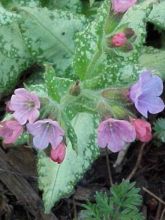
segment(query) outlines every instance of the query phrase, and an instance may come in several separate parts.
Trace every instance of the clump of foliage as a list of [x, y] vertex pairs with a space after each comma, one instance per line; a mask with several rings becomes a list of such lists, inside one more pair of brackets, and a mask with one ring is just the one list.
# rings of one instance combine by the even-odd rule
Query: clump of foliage
[[[124, 144], [135, 140], [148, 141], [152, 138], [150, 123], [143, 119], [137, 120], [137, 109], [145, 118], [150, 113], [158, 113], [162, 111], [164, 106], [163, 100], [159, 97], [163, 91], [162, 81], [165, 77], [164, 66], [165, 53], [163, 48], [159, 49], [145, 46], [146, 32], [146, 26], [148, 22], [152, 23], [161, 31], [165, 30], [165, 19], [164, 15], [165, 3], [152, 0], [140, 1], [128, 9], [119, 8], [114, 12], [113, 0], [96, 1], [64, 0], [39, 0], [35, 1], [17, 0], [1, 0], [0, 11], [0, 47], [1, 51], [0, 58], [1, 67], [0, 76], [0, 95], [4, 96], [20, 85], [20, 78], [25, 75], [25, 70], [35, 64], [43, 67], [43, 71], [34, 73], [29, 79], [24, 80], [23, 84], [26, 90], [15, 90], [15, 94], [11, 98], [9, 107], [10, 111], [8, 119], [4, 118], [1, 124], [1, 137], [3, 137], [4, 144], [15, 141], [16, 137], [21, 134], [27, 137], [27, 128], [34, 137], [24, 141], [37, 150], [37, 167], [39, 179], [39, 187], [43, 194], [45, 212], [49, 212], [56, 202], [70, 194], [76, 184], [100, 153], [97, 140], [97, 130], [100, 135], [100, 147], [108, 147], [114, 152], [120, 151]], [[57, 156], [55, 151], [57, 146], [51, 146], [53, 142], [49, 136], [40, 135], [43, 139], [37, 136], [36, 127], [44, 122], [53, 125], [51, 129], [58, 128], [63, 135], [63, 146], [58, 153], [63, 149], [63, 155]], [[122, 128], [117, 132], [111, 132], [111, 136], [115, 137], [112, 145], [106, 128], [108, 124]], [[154, 102], [145, 104], [146, 91], [142, 82], [146, 83], [148, 101]], [[137, 87], [139, 92], [144, 94], [143, 100], [138, 99], [140, 95], [136, 92]], [[50, 157], [50, 148], [53, 148], [53, 161]], [[132, 96], [130, 101], [129, 92], [131, 87]], [[35, 110], [34, 115], [30, 115], [31, 110]], [[157, 91], [153, 95], [152, 88]], [[25, 114], [27, 118], [19, 118]], [[41, 139], [44, 142], [37, 145]], [[28, 95], [23, 97], [23, 93]], [[144, 129], [140, 128], [142, 124]], [[29, 121], [32, 125], [28, 125]], [[106, 138], [104, 142], [104, 134]]]
[[139, 193], [139, 189], [135, 187], [135, 183], [131, 183], [127, 181], [123, 181], [122, 183], [113, 185], [108, 193], [98, 192], [97, 192], [95, 197], [96, 201], [97, 202], [93, 203], [88, 202], [87, 204], [83, 205], [86, 210], [82, 211], [81, 213], [82, 219], [87, 220], [101, 220], [99, 219], [108, 220], [140, 220], [144, 219], [142, 214], [139, 210], [139, 206], [140, 207], [142, 202], [142, 198], [140, 194]]

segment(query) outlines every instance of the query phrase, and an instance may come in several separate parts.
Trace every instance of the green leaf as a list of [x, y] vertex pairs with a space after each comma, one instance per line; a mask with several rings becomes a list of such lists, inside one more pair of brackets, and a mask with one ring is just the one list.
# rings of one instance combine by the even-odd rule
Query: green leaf
[[158, 27], [164, 30], [165, 28], [165, 2], [163, 1], [160, 3], [158, 3], [154, 5], [153, 9], [150, 14], [148, 18], [148, 21], [154, 24]]
[[10, 8], [12, 9], [13, 7], [22, 6], [29, 6], [31, 7], [40, 6], [40, 1], [38, 0], [1, 0], [2, 5], [5, 7]]
[[112, 186], [109, 193], [105, 193], [99, 192], [96, 193], [96, 203], [94, 204], [89, 202], [83, 206], [87, 209], [83, 212], [83, 216], [84, 216], [83, 220], [98, 220], [103, 219], [107, 220], [110, 219], [117, 220], [115, 219], [122, 220], [143, 220], [144, 218], [138, 209], [142, 202], [142, 198], [140, 194], [139, 193], [139, 189], [135, 187], [135, 183], [131, 183], [127, 181], [122, 181], [122, 183], [118, 184]]
[[23, 7], [18, 9], [20, 14], [22, 18], [19, 23], [23, 38], [24, 41], [29, 51], [32, 56], [36, 61], [40, 61], [45, 60], [51, 62], [55, 66], [57, 74], [64, 75], [65, 70], [69, 71], [73, 53], [74, 53], [74, 37], [75, 33], [81, 30], [86, 21], [83, 16], [74, 15], [70, 12], [58, 10], [51, 11], [45, 8], [35, 8]]
[[73, 127], [70, 121], [68, 116], [67, 115], [65, 111], [62, 111], [60, 114], [60, 118], [58, 118], [58, 120], [63, 128], [65, 132], [66, 137], [68, 138], [72, 146], [73, 150], [77, 151], [76, 152], [78, 151], [78, 147], [77, 136]]
[[[92, 86], [96, 88], [104, 88], [109, 85], [117, 83], [124, 84], [129, 82], [130, 76], [134, 81], [137, 76], [136, 64], [141, 53], [141, 49], [142, 49], [145, 38], [146, 30], [146, 19], [148, 15], [152, 8], [151, 0], [149, 0], [136, 6], [131, 9], [126, 13], [121, 21], [117, 27], [116, 25], [116, 21], [113, 17], [109, 17], [109, 13], [110, 7], [109, 1], [104, 1], [103, 6], [99, 9], [95, 20], [88, 25], [86, 29], [78, 34], [76, 40], [76, 48], [73, 66], [76, 74], [78, 75], [81, 80], [87, 80], [91, 81], [96, 79], [98, 85], [94, 86], [94, 82]], [[108, 48], [106, 45], [106, 37], [111, 36], [116, 33], [120, 31], [121, 27], [128, 27], [132, 28], [135, 32], [136, 38], [133, 43], [133, 51], [126, 53], [127, 52], [122, 52], [118, 49]], [[129, 68], [129, 72], [125, 73]]]
[[89, 114], [85, 113], [80, 113], [73, 119], [72, 124], [76, 132], [78, 140], [78, 145], [77, 154], [72, 148], [71, 143], [68, 143], [66, 157], [62, 164], [59, 165], [53, 162], [42, 152], [39, 153], [38, 158], [39, 187], [43, 192], [43, 197], [45, 212], [48, 213], [54, 205], [55, 202], [71, 193], [75, 185], [80, 179], [89, 167], [93, 161], [98, 157], [99, 151], [95, 144], [95, 136], [94, 132], [95, 124], [93, 116]]
[[155, 134], [164, 144], [165, 142], [165, 119], [161, 118], [159, 119], [154, 123], [154, 128]]
[[165, 52], [164, 50], [160, 50], [151, 48], [147, 48], [149, 49], [141, 55], [139, 59], [139, 62], [141, 66], [145, 68], [152, 69], [158, 73], [164, 80], [165, 78], [165, 61], [164, 63], [165, 57]]
[[1, 96], [6, 95], [14, 88], [19, 79], [21, 75], [21, 72], [27, 68], [30, 64], [30, 61], [26, 61], [23, 59], [16, 59], [8, 58], [1, 53], [0, 56], [1, 69], [0, 74], [0, 94]]
[[73, 81], [71, 80], [70, 79], [57, 77], [55, 71], [53, 67], [49, 65], [45, 65], [46, 67], [44, 77], [46, 85], [48, 91], [48, 95], [53, 99], [59, 102], [60, 102], [61, 99], [63, 95], [64, 95], [68, 92], [71, 85], [72, 83], [73, 85]]
[[20, 8], [18, 7], [15, 13], [7, 11], [2, 7], [0, 7], [0, 47], [1, 51], [0, 60], [1, 64], [0, 83], [0, 91], [1, 95], [5, 95], [13, 89], [20, 77], [23, 71], [32, 64], [38, 62], [44, 61], [45, 62], [50, 62], [53, 64], [57, 74], [62, 75], [66, 74], [69, 78], [69, 73], [72, 73], [71, 65], [72, 57], [74, 49], [74, 36], [77, 31], [87, 22], [82, 16], [76, 16], [69, 12], [64, 12], [56, 10], [54, 11], [49, 11], [48, 9], [38, 8], [33, 7], [33, 8], [28, 7]]
[[95, 2], [95, 0], [89, 0], [90, 4], [91, 7]]
[[136, 64], [132, 64], [132, 63], [129, 64], [124, 62], [120, 62], [120, 64], [112, 64], [111, 66], [107, 65], [103, 73], [102, 74], [92, 78], [93, 79], [88, 79], [83, 82], [83, 84], [84, 88], [95, 89], [101, 89], [106, 88], [111, 86], [115, 87], [116, 86], [121, 87], [126, 86], [128, 87], [138, 78], [139, 72], [140, 67]]
[[94, 75], [95, 71], [96, 68], [98, 64], [98, 60], [101, 62], [102, 49], [103, 31], [104, 26], [107, 18], [109, 14], [110, 6], [109, 2], [110, 1], [106, 0], [102, 6], [99, 10], [96, 19], [88, 25], [86, 29], [78, 34], [76, 40], [76, 48], [74, 60], [74, 68], [75, 72], [80, 78], [81, 79], [90, 78]]
[[68, 10], [74, 12], [81, 12], [82, 8], [82, 4], [81, 0], [40, 0], [42, 4], [42, 6], [45, 6], [51, 9], [56, 9], [54, 8], [59, 9]]
[[2, 7], [0, 5], [0, 47], [1, 51], [0, 58], [1, 67], [0, 76], [0, 94], [3, 95], [7, 95], [14, 87], [19, 79], [20, 75], [21, 75], [21, 71], [25, 70], [32, 62], [28, 53], [25, 46], [24, 46], [19, 28], [17, 23], [20, 18], [20, 16], [14, 13], [12, 13], [6, 10]]

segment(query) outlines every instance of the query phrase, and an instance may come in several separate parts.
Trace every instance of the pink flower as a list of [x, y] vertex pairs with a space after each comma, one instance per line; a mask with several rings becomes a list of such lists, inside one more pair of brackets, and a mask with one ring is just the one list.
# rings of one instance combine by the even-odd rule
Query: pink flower
[[119, 13], [123, 13], [129, 9], [131, 7], [138, 1], [136, 0], [112, 0], [112, 8], [114, 12]]
[[50, 158], [55, 162], [60, 163], [58, 164], [62, 163], [65, 157], [66, 151], [66, 147], [64, 143], [62, 142], [61, 142], [58, 147], [54, 148], [51, 148]]
[[30, 124], [31, 123], [27, 124], [27, 129], [29, 133], [33, 135], [33, 141], [34, 147], [41, 150], [47, 148], [50, 142], [53, 148], [59, 147], [57, 146], [62, 142], [64, 134], [64, 132], [63, 130], [57, 122], [50, 119], [45, 119], [43, 120], [39, 120], [34, 123]]
[[15, 143], [15, 142], [22, 133], [23, 131], [23, 127], [15, 120], [7, 120], [9, 121], [4, 121], [0, 123], [0, 136], [3, 137], [4, 140], [3, 141], [4, 144], [10, 144]]
[[32, 92], [30, 92], [23, 88], [22, 88], [14, 90], [16, 91], [14, 95], [12, 95], [9, 107], [11, 109], [14, 111], [13, 117], [22, 125], [26, 124], [27, 120], [28, 121], [31, 123], [32, 123], [39, 117], [39, 113], [38, 109], [40, 108], [40, 102], [38, 96], [36, 95]]
[[126, 143], [132, 142], [134, 141], [136, 137], [136, 133], [134, 127], [129, 122], [124, 120], [119, 120], [110, 118], [106, 120], [101, 122], [98, 128], [98, 145], [102, 148], [108, 147], [112, 152], [118, 152], [123, 148]]
[[127, 42], [127, 39], [125, 33], [121, 33], [123, 32], [119, 33], [118, 33], [113, 36], [111, 42], [112, 42], [112, 46], [116, 47], [120, 47], [124, 46]]
[[141, 141], [144, 142], [149, 142], [152, 138], [152, 131], [150, 123], [144, 120], [140, 119], [131, 119], [131, 122], [134, 127], [136, 131], [136, 138]]

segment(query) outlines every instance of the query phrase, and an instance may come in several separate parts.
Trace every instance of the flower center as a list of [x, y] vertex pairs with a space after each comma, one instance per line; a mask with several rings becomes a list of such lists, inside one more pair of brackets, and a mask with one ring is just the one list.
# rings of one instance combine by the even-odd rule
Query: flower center
[[35, 107], [35, 103], [33, 101], [30, 101], [26, 102], [25, 106], [29, 109], [31, 109]]

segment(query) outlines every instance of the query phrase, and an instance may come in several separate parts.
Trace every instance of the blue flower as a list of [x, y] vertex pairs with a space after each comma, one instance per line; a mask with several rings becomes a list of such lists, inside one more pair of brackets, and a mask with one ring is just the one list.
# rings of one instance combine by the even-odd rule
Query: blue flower
[[165, 106], [163, 101], [159, 96], [162, 94], [163, 90], [163, 82], [160, 77], [156, 75], [152, 75], [152, 74], [150, 71], [146, 70], [141, 73], [139, 77], [139, 80], [131, 87], [129, 95], [130, 95], [130, 98], [135, 105], [136, 108], [143, 116], [148, 117], [148, 112], [152, 114], [155, 114], [160, 112], [163, 111], [163, 110]]

